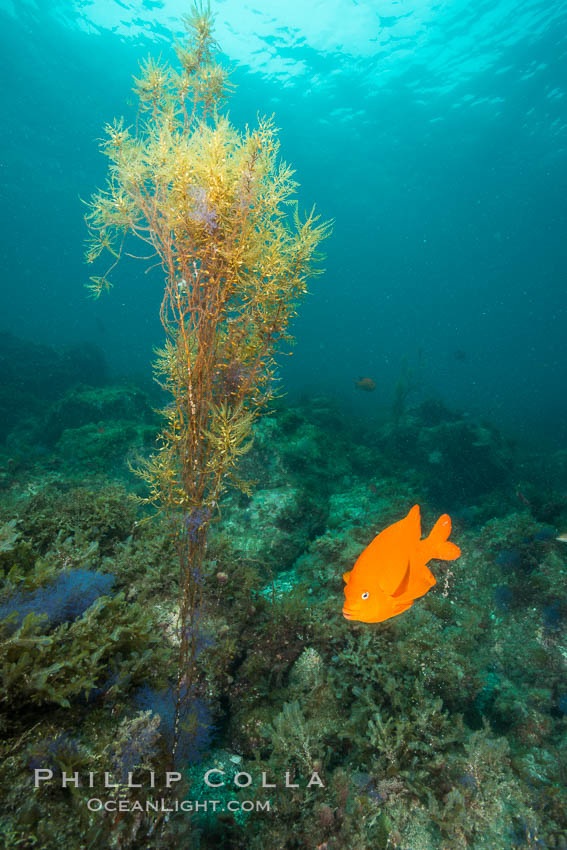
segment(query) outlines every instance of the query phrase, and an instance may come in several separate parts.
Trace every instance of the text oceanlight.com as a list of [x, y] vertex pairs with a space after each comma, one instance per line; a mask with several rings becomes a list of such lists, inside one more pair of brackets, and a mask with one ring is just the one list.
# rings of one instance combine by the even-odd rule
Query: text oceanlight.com
[[111, 799], [103, 800], [99, 798], [92, 798], [87, 801], [87, 806], [90, 811], [125, 812], [165, 813], [182, 812], [217, 812], [226, 811], [235, 812], [239, 811], [246, 812], [265, 812], [270, 811], [270, 800], [243, 801], [231, 800], [224, 802], [217, 800], [166, 800], [162, 798], [158, 800], [148, 800], [143, 802], [120, 799]]

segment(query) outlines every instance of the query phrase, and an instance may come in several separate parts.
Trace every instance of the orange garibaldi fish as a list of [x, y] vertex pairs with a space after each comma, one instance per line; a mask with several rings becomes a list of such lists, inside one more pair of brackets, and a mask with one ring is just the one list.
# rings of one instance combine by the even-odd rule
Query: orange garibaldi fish
[[425, 595], [437, 581], [426, 565], [430, 559], [453, 560], [461, 555], [460, 548], [448, 540], [451, 530], [451, 519], [446, 513], [438, 519], [428, 537], [421, 539], [420, 505], [414, 505], [405, 518], [391, 525], [375, 537], [358, 558], [352, 570], [342, 575], [346, 585], [344, 589], [346, 599], [343, 608], [343, 614], [346, 619], [371, 623], [380, 622], [396, 616], [411, 607], [415, 599]]

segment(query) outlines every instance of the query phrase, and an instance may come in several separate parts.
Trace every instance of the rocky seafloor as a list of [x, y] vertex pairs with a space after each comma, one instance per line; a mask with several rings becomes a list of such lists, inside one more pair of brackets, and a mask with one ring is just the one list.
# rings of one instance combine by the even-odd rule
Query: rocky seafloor
[[[329, 850], [567, 848], [567, 544], [555, 539], [567, 529], [567, 456], [527, 453], [491, 427], [430, 400], [378, 421], [354, 425], [338, 401], [324, 396], [280, 401], [256, 424], [254, 446], [243, 461], [243, 476], [256, 482], [250, 496], [230, 491], [209, 534], [198, 660], [198, 687], [191, 700], [192, 727], [179, 751], [180, 780], [164, 792], [161, 786], [172, 738], [178, 584], [176, 558], [168, 524], [139, 503], [144, 486], [130, 471], [137, 458], [153, 451], [160, 421], [146, 387], [109, 382], [93, 351], [48, 357], [10, 337], [1, 350], [21, 359], [0, 399], [6, 415], [0, 444], [1, 698], [0, 840], [8, 848], [245, 848]], [[343, 575], [378, 531], [404, 516], [414, 503], [421, 504], [424, 532], [429, 530], [440, 513], [449, 512], [462, 557], [455, 562], [432, 562], [438, 584], [405, 614], [377, 625], [346, 621], [342, 616]], [[37, 368], [25, 359], [48, 362], [52, 379], [37, 383]], [[141, 811], [145, 804], [165, 797], [170, 811]], [[124, 803], [98, 812], [87, 805], [91, 799]], [[51, 779], [34, 788], [35, 770], [51, 772]], [[213, 788], [203, 781], [208, 770], [223, 771], [208, 775], [225, 783]], [[117, 788], [100, 787], [108, 771]], [[215, 807], [179, 806], [217, 800]], [[307, 784], [315, 772], [322, 783]]]

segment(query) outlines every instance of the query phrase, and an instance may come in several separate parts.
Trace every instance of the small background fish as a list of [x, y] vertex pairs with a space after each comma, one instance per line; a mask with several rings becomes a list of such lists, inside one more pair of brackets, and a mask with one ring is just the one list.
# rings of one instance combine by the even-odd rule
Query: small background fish
[[376, 382], [372, 378], [368, 377], [360, 377], [355, 383], [355, 387], [359, 389], [367, 392], [371, 392], [375, 390], [376, 386]]

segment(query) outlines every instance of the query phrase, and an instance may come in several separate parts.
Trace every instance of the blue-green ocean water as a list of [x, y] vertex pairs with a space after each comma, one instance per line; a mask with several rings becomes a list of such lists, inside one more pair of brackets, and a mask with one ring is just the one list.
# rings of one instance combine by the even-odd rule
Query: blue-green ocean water
[[[487, 418], [516, 435], [560, 444], [566, 439], [565, 272], [567, 256], [567, 97], [567, 2], [432, 0], [285, 0], [215, 0], [216, 33], [237, 87], [230, 101], [230, 118], [240, 126], [272, 111], [281, 130], [282, 156], [296, 167], [302, 208], [315, 202], [323, 216], [336, 222], [327, 247], [326, 276], [316, 279], [294, 327], [298, 345], [280, 369], [286, 390], [292, 393], [333, 393], [355, 418], [389, 407], [398, 378], [410, 369], [416, 395], [437, 396], [449, 404]], [[157, 315], [162, 290], [159, 273], [144, 275], [138, 266], [122, 266], [120, 285], [98, 303], [87, 300], [83, 286], [89, 273], [83, 262], [83, 199], [104, 182], [106, 162], [97, 149], [103, 126], [117, 114], [133, 121], [132, 76], [149, 52], [172, 58], [171, 34], [181, 35], [179, 17], [188, 7], [179, 0], [120, 2], [116, 0], [0, 0], [2, 154], [0, 175], [4, 199], [1, 252], [0, 327], [27, 339], [61, 345], [86, 340], [100, 345], [115, 373], [149, 374], [152, 349], [163, 338]], [[354, 381], [360, 376], [371, 376], [378, 385], [373, 395], [355, 391]]]

